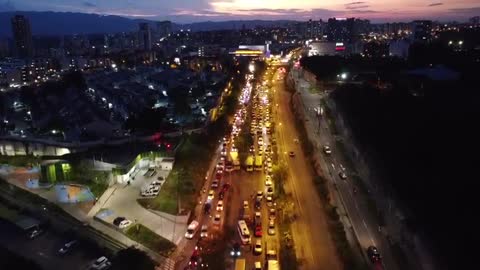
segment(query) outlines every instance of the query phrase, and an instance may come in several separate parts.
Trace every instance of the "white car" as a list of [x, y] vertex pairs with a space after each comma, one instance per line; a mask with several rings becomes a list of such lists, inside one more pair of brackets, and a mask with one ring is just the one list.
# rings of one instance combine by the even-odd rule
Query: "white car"
[[72, 247], [76, 245], [77, 241], [76, 240], [72, 240], [74, 241], [67, 242], [63, 247], [59, 249], [58, 253], [61, 255], [64, 255], [70, 251]]
[[262, 253], [262, 246], [261, 241], [260, 239], [256, 241], [254, 249], [254, 253], [258, 255]]
[[125, 220], [121, 221], [119, 225], [117, 226], [121, 229], [122, 229], [126, 228], [132, 224], [132, 221], [128, 220]]
[[265, 181], [265, 186], [271, 186], [272, 184], [271, 177], [267, 177]]
[[328, 155], [332, 153], [331, 148], [327, 145], [326, 144], [323, 148], [324, 153]]
[[268, 234], [270, 235], [274, 235], [275, 233], [275, 223], [273, 219], [270, 219], [268, 229]]
[[249, 209], [249, 205], [248, 201], [244, 200], [246, 201], [243, 201], [243, 208], [247, 209], [248, 207]]
[[91, 266], [91, 269], [100, 270], [104, 270], [110, 268], [111, 264], [111, 263], [104, 255], [93, 262]]
[[220, 214], [216, 214], [214, 217], [213, 222], [213, 224], [218, 225], [221, 223], [221, 218]]
[[202, 225], [200, 237], [203, 238], [209, 237], [208, 236], [208, 225]]
[[194, 236], [197, 231], [199, 224], [199, 222], [195, 220], [193, 220], [187, 228], [187, 232], [185, 234], [185, 238], [189, 239], [193, 239]]
[[217, 205], [216, 210], [219, 211], [223, 211], [223, 200], [219, 200], [217, 203]]
[[272, 196], [267, 196], [267, 198], [266, 196], [267, 206], [272, 206], [273, 204], [273, 200]]

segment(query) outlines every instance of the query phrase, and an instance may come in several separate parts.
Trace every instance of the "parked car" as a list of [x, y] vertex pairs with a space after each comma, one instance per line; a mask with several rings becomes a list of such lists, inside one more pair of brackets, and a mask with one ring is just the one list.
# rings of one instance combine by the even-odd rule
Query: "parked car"
[[110, 268], [111, 264], [111, 263], [104, 255], [93, 262], [90, 268], [92, 269], [99, 270], [104, 270]]
[[29, 239], [33, 239], [37, 237], [43, 233], [43, 230], [42, 230], [38, 228], [39, 229], [35, 229], [29, 233], [28, 237]]
[[129, 227], [132, 223], [133, 222], [127, 219], [125, 220], [124, 220], [121, 222], [120, 223], [118, 226], [121, 230], [122, 229]]
[[126, 221], [124, 220], [128, 220], [124, 217], [118, 217], [114, 219], [112, 223], [116, 226], [118, 226], [116, 227], [120, 226], [121, 222]]
[[71, 240], [73, 241], [68, 241], [70, 242], [65, 243], [63, 247], [59, 249], [58, 253], [61, 255], [64, 255], [70, 252], [71, 249], [75, 246], [76, 246], [77, 242], [77, 240]]

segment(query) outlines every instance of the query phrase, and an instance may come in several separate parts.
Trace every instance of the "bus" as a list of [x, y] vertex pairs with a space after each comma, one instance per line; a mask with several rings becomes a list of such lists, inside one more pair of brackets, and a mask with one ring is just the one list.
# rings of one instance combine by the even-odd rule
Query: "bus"
[[246, 268], [246, 263], [245, 259], [241, 258], [243, 259], [237, 258], [235, 262], [235, 266], [234, 270], [245, 270]]
[[240, 220], [238, 221], [238, 225], [237, 227], [238, 231], [242, 244], [246, 245], [251, 243], [251, 236], [245, 220]]

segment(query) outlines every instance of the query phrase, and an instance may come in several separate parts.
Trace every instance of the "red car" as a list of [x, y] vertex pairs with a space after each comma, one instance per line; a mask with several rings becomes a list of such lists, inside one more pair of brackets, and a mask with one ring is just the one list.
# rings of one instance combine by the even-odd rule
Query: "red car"
[[231, 184], [226, 183], [224, 184], [223, 185], [222, 190], [225, 192], [229, 189], [230, 185]]
[[255, 237], [262, 237], [262, 227], [261, 225], [257, 225], [255, 228]]

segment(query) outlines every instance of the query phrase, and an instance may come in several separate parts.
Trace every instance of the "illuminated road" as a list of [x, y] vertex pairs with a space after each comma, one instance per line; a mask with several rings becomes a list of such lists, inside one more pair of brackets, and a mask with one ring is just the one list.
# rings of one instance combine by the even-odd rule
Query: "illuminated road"
[[[373, 245], [377, 247], [382, 255], [385, 269], [392, 270], [400, 269], [397, 264], [392, 255], [392, 251], [383, 231], [379, 231], [377, 218], [374, 213], [371, 213], [367, 204], [367, 194], [363, 194], [361, 189], [355, 186], [350, 177], [345, 180], [340, 179], [338, 175], [340, 171], [340, 164], [346, 167], [346, 163], [341, 151], [337, 150], [334, 137], [329, 129], [328, 123], [325, 118], [322, 119], [319, 126], [317, 116], [313, 108], [317, 108], [320, 103], [321, 96], [317, 94], [311, 94], [306, 88], [301, 94], [305, 109], [304, 111], [307, 119], [307, 130], [313, 135], [316, 152], [322, 162], [322, 169], [325, 173], [325, 175], [329, 175], [339, 193], [347, 214], [357, 238], [362, 248], [363, 255], [366, 256], [366, 250], [369, 246]], [[325, 155], [321, 149], [325, 145], [329, 145], [332, 151], [331, 155]], [[347, 177], [349, 172], [354, 170], [351, 168], [346, 168]], [[296, 75], [295, 69], [292, 74]]]
[[[294, 142], [298, 137], [297, 131], [294, 123], [295, 119], [290, 107], [291, 94], [286, 91], [283, 79], [277, 80], [279, 73], [276, 72], [273, 79], [274, 99], [274, 103], [278, 103], [275, 118], [277, 130], [279, 153], [282, 153], [281, 158], [286, 162], [289, 173], [289, 179], [285, 188], [287, 194], [291, 193], [294, 200], [294, 208], [298, 217], [292, 224], [292, 232], [296, 247], [297, 257], [301, 264], [301, 269], [309, 269], [316, 270], [327, 269], [331, 270], [336, 269], [341, 269], [341, 264], [336, 254], [336, 249], [328, 229], [327, 222], [324, 209], [313, 182], [313, 174], [310, 168], [309, 162], [305, 157], [301, 148], [300, 144]], [[296, 155], [293, 159], [287, 155], [288, 151], [294, 151]]]

